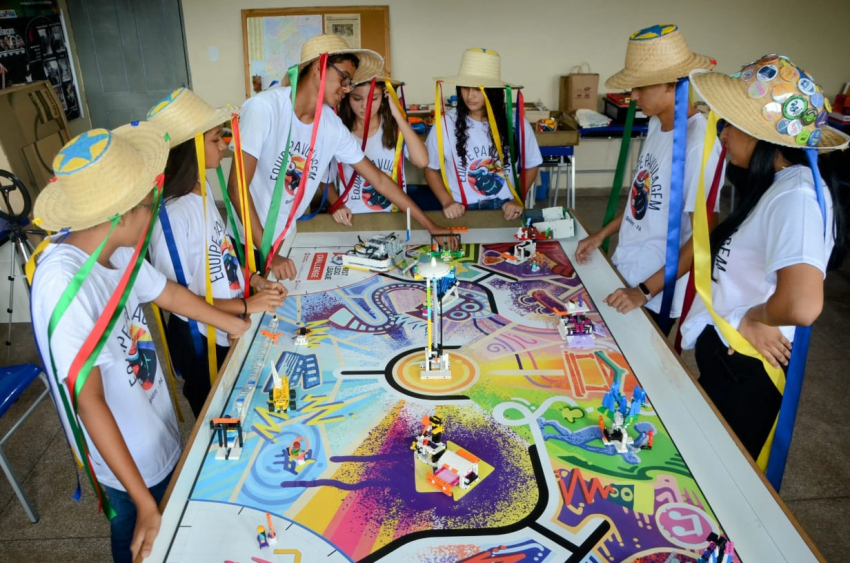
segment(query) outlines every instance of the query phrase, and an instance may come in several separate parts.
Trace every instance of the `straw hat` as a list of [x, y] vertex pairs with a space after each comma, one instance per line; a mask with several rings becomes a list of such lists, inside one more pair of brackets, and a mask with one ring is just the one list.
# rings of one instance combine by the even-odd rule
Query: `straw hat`
[[625, 68], [606, 80], [605, 88], [617, 90], [629, 90], [639, 87], [675, 82], [680, 78], [685, 77], [694, 69], [713, 69], [717, 61], [706, 56], [692, 53], [677, 26], [672, 24], [663, 24], [640, 30], [631, 35], [627, 48]]
[[154, 105], [147, 114], [147, 120], [169, 135], [172, 148], [176, 146], [228, 121], [241, 110], [237, 107], [227, 107], [215, 109], [200, 98], [192, 90], [180, 87]]
[[382, 69], [377, 75], [366, 78], [357, 82], [353, 82], [354, 87], [371, 82], [372, 78], [375, 78], [377, 85], [383, 85], [388, 80], [393, 87], [397, 88], [403, 84], [405, 84], [402, 81], [391, 78], [390, 73], [386, 69]]
[[460, 67], [457, 74], [453, 76], [437, 77], [435, 80], [461, 87], [469, 87], [476, 88], [480, 86], [487, 88], [503, 88], [507, 86], [514, 88], [522, 88], [522, 86], [508, 83], [501, 79], [501, 61], [500, 56], [496, 51], [480, 48], [470, 48], [465, 51], [462, 57]]
[[43, 228], [53, 231], [64, 229], [81, 230], [101, 224], [117, 214], [125, 213], [141, 202], [153, 188], [157, 177], [164, 170], [169, 150], [169, 144], [160, 128], [145, 122], [134, 122], [111, 131], [104, 129], [93, 129], [75, 137], [60, 150], [53, 162], [55, 177], [40, 193], [35, 203], [34, 216], [41, 219]]
[[[384, 66], [383, 56], [374, 51], [366, 49], [352, 49], [342, 37], [331, 34], [320, 34], [308, 39], [301, 47], [301, 60], [298, 64], [299, 72], [305, 67], [326, 53], [330, 56], [340, 54], [352, 54], [358, 57], [359, 64], [352, 80], [355, 84], [371, 78], [382, 71]], [[281, 86], [289, 86], [288, 72], [281, 79]]]
[[826, 125], [828, 115], [831, 110], [830, 104], [819, 85], [815, 84], [813, 77], [792, 63], [787, 57], [771, 54], [744, 66], [740, 71], [728, 76], [724, 74], [695, 71], [691, 73], [691, 80], [697, 95], [707, 103], [714, 112], [737, 128], [755, 138], [776, 144], [796, 148], [812, 147], [821, 150], [831, 150], [845, 148], [850, 141], [850, 137]]

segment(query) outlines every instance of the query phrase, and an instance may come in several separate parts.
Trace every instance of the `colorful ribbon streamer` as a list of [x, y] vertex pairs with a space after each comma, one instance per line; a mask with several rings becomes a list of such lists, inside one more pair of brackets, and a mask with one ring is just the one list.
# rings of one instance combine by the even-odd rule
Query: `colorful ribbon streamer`
[[252, 235], [250, 208], [250, 200], [248, 192], [248, 187], [245, 180], [244, 161], [241, 145], [241, 136], [239, 128], [239, 115], [232, 114], [232, 123], [234, 146], [234, 158], [233, 163], [236, 168], [237, 188], [241, 211], [241, 219], [244, 230], [245, 238], [244, 250], [245, 254], [244, 273], [244, 296], [250, 295], [250, 276], [257, 269], [254, 254], [254, 245]]
[[670, 314], [678, 276], [681, 232], [681, 220], [684, 203], [683, 199], [685, 174], [688, 115], [690, 105], [689, 92], [689, 78], [682, 78], [676, 83], [673, 146], [666, 253], [664, 268], [664, 287], [659, 315], [662, 325], [662, 330], [667, 331], [670, 326]]
[[[628, 107], [620, 147], [617, 166], [614, 177], [614, 179], [602, 225], [603, 228], [614, 219], [619, 200], [620, 195], [622, 191], [625, 169], [627, 165], [632, 132], [636, 108], [636, 104], [635, 100], [631, 100]], [[609, 246], [610, 236], [602, 242], [601, 246], [602, 252], [607, 254]]]
[[[317, 99], [310, 144], [305, 163], [304, 177], [306, 178], [303, 184], [298, 187], [284, 228], [268, 254], [263, 256], [266, 272], [270, 269], [272, 259], [278, 252], [280, 247], [292, 224], [309, 183], [312, 160], [324, 104], [324, 93], [325, 89], [328, 54], [324, 52], [319, 59], [321, 70], [319, 89]], [[285, 170], [281, 168], [278, 179], [281, 183], [281, 177], [285, 174]], [[294, 112], [294, 93], [293, 95], [293, 115], [292, 119], [296, 119]], [[293, 93], [295, 88], [293, 84]]]
[[[212, 308], [214, 305], [210, 267], [209, 246], [210, 238], [207, 233], [207, 228], [210, 224], [207, 211], [207, 200], [204, 131], [195, 135], [195, 144], [197, 156], [199, 182], [204, 212], [204, 236], [205, 242], [204, 246], [205, 266], [205, 300]], [[216, 328], [208, 323], [207, 328], [208, 358], [210, 379], [214, 383], [218, 373], [218, 367], [216, 353]]]
[[502, 174], [508, 185], [509, 189], [517, 204], [522, 208], [524, 208], [523, 200], [519, 197], [511, 179], [504, 173], [504, 167], [506, 164], [502, 147], [501, 139], [489, 99], [483, 86], [478, 86], [484, 98], [488, 120], [494, 142], [502, 169]]
[[175, 373], [165, 332], [163, 321], [163, 315], [160, 309], [155, 303], [151, 302], [152, 310], [155, 318], [155, 322], [160, 335], [160, 340], [163, 350], [165, 356], [164, 361], [168, 375], [168, 383], [171, 394], [172, 403], [178, 419], [181, 423], [185, 421], [177, 397], [177, 393]]
[[[270, 263], [269, 257], [280, 208], [283, 199], [284, 185], [290, 159], [290, 143], [293, 123], [296, 118], [295, 109], [299, 67], [297, 64], [287, 69], [291, 86], [291, 96], [292, 116], [287, 134], [287, 138], [282, 159], [273, 191], [270, 207], [263, 226], [263, 235], [261, 245], [261, 256], [264, 263]], [[308, 179], [311, 164], [308, 160], [305, 164], [305, 174]], [[306, 187], [307, 179], [304, 187], [298, 187], [298, 194], [302, 193]]]
[[245, 263], [243, 249], [238, 233], [233, 206], [228, 193], [223, 171], [220, 165], [216, 169], [217, 175], [224, 202], [230, 230], [235, 241], [235, 248], [239, 264], [244, 267]]

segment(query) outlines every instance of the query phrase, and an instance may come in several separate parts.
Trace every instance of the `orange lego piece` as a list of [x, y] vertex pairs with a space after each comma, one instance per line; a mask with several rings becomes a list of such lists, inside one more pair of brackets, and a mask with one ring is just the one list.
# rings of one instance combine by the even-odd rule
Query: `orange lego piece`
[[463, 458], [472, 463], [477, 463], [481, 460], [469, 452], [465, 450], [458, 448], [455, 452], [457, 455]]

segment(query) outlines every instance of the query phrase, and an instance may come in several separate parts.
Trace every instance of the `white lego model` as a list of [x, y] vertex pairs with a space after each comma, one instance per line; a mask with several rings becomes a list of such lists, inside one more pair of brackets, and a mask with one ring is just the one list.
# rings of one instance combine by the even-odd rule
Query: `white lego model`
[[374, 237], [365, 242], [360, 240], [356, 246], [341, 258], [343, 266], [351, 268], [382, 272], [386, 272], [392, 269], [399, 256], [403, 254], [405, 247], [401, 238], [395, 232], [387, 235]]
[[[417, 274], [426, 280], [426, 291], [427, 343], [425, 354], [425, 361], [420, 362], [421, 371], [420, 375], [421, 379], [451, 379], [450, 360], [448, 353], [443, 350], [442, 335], [442, 304], [441, 299], [448, 291], [440, 291], [440, 280], [450, 275], [454, 268], [449, 264], [432, 257], [430, 262], [420, 263], [417, 269]], [[435, 330], [436, 323], [439, 322], [439, 330]]]

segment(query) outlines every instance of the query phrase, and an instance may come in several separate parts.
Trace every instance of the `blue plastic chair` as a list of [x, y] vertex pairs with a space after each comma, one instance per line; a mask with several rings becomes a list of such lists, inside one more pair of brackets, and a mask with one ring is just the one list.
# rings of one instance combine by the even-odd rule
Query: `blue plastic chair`
[[2, 450], [2, 446], [33, 411], [49, 392], [49, 386], [48, 381], [41, 367], [33, 364], [24, 364], [20, 365], [0, 367], [0, 417], [4, 416], [9, 407], [15, 402], [26, 388], [37, 378], [45, 384], [45, 389], [19, 420], [15, 423], [9, 431], [0, 441], [0, 464], [30, 520], [34, 523], [38, 522], [38, 516], [26, 497], [23, 491], [22, 487]]

